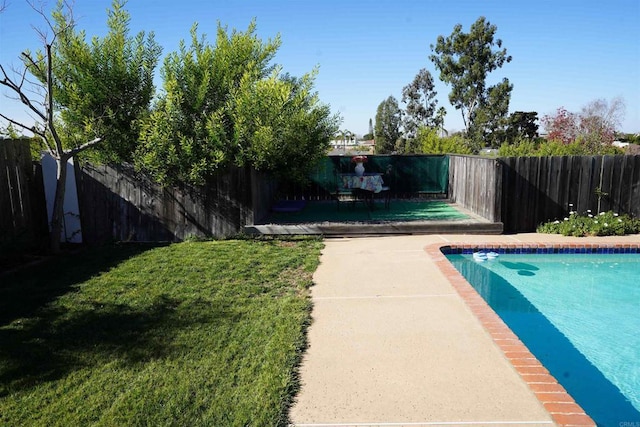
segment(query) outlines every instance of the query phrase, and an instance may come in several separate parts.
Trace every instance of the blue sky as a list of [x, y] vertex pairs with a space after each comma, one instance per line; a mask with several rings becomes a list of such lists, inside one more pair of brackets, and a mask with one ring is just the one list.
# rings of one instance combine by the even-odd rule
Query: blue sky
[[[153, 31], [166, 54], [177, 49], [180, 39], [189, 39], [189, 28], [198, 21], [200, 34], [205, 33], [214, 41], [217, 22], [244, 31], [252, 19], [256, 18], [258, 35], [265, 40], [280, 33], [283, 43], [275, 59], [289, 74], [300, 75], [319, 67], [316, 88], [322, 101], [344, 118], [341, 128], [361, 134], [368, 132], [369, 118], [375, 119], [377, 105], [391, 94], [400, 100], [402, 87], [410, 83], [421, 68], [427, 68], [435, 76], [439, 105], [447, 108], [445, 128], [459, 131], [463, 126], [460, 112], [451, 107], [448, 100], [450, 88], [438, 81], [438, 74], [428, 57], [438, 35], [449, 35], [459, 22], [466, 32], [478, 17], [483, 16], [498, 27], [497, 36], [513, 57], [513, 61], [490, 75], [489, 82], [496, 82], [507, 76], [513, 85], [510, 111], [536, 111], [541, 116], [554, 112], [561, 106], [575, 112], [593, 99], [623, 97], [627, 106], [622, 128], [624, 132], [640, 132], [640, 37], [636, 31], [640, 22], [640, 0], [581, 1], [423, 0], [366, 1], [222, 0], [129, 0], [127, 10], [131, 13], [131, 34], [140, 30]], [[44, 21], [21, 0], [8, 0], [8, 7], [0, 16], [0, 63], [19, 66], [18, 55], [25, 48], [38, 49], [40, 40], [31, 25], [42, 27]], [[107, 10], [112, 0], [76, 0], [74, 9], [80, 28], [86, 30], [88, 36], [104, 35]], [[2, 97], [0, 107], [3, 112], [16, 112], [15, 104]]]

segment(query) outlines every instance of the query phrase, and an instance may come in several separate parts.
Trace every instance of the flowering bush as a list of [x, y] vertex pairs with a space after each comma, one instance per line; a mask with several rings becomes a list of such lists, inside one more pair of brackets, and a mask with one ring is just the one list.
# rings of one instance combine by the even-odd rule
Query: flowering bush
[[542, 224], [537, 228], [537, 232], [541, 233], [560, 234], [567, 236], [575, 236], [579, 237], [590, 236], [605, 236], [620, 235], [640, 233], [640, 219], [632, 218], [626, 214], [620, 215], [612, 211], [602, 212], [594, 216], [589, 209], [585, 214], [581, 215], [573, 211], [561, 221], [559, 220]]
[[357, 156], [353, 156], [351, 160], [354, 163], [366, 163], [368, 160], [367, 156], [363, 155], [355, 155]]

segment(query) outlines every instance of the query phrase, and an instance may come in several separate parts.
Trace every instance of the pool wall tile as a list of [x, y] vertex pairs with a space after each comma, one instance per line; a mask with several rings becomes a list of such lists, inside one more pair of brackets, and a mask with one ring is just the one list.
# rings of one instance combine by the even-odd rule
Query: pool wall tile
[[618, 245], [604, 244], [563, 244], [533, 243], [531, 244], [496, 244], [485, 245], [455, 244], [451, 245], [433, 244], [424, 249], [480, 322], [511, 364], [559, 426], [568, 427], [596, 427], [595, 423], [510, 329], [486, 302], [447, 259], [446, 254], [472, 254], [479, 251], [493, 251], [502, 254], [508, 253], [525, 254], [537, 253], [548, 254], [585, 253], [640, 253], [640, 244], [622, 244]]
[[632, 253], [640, 253], [640, 244], [623, 244], [617, 245], [605, 244], [601, 245], [595, 244], [563, 244], [533, 243], [526, 245], [507, 244], [499, 245], [490, 244], [486, 245], [446, 245], [441, 247], [442, 253], [446, 255], [453, 254], [463, 254], [467, 255], [482, 251], [493, 251], [502, 254], [582, 254], [592, 253], [607, 254]]

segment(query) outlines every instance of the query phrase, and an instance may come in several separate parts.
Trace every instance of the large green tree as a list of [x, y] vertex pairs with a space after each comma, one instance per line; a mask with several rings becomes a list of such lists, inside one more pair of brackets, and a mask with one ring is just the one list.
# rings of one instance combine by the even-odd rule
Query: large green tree
[[485, 146], [498, 147], [505, 139], [505, 133], [508, 123], [508, 113], [510, 98], [510, 94], [513, 87], [506, 78], [500, 83], [489, 88], [487, 92], [487, 96], [483, 99], [474, 116], [474, 120], [468, 130], [468, 136], [471, 141], [475, 151]]
[[512, 86], [506, 79], [494, 86], [487, 86], [487, 75], [502, 66], [506, 62], [510, 62], [512, 58], [502, 46], [502, 40], [494, 38], [498, 27], [491, 24], [483, 16], [471, 25], [469, 33], [463, 32], [462, 25], [457, 24], [449, 37], [439, 36], [435, 45], [431, 45], [431, 60], [440, 72], [440, 79], [452, 87], [449, 96], [450, 103], [461, 112], [467, 135], [476, 138], [498, 123], [500, 118], [507, 114], [503, 106], [508, 106]]
[[[104, 141], [91, 151], [92, 155], [105, 162], [131, 161], [137, 143], [140, 120], [148, 114], [154, 92], [153, 77], [162, 49], [155, 41], [153, 33], [138, 32], [134, 37], [129, 34], [130, 14], [125, 10], [126, 0], [114, 0], [108, 14], [107, 23], [108, 33], [103, 37], [94, 37], [87, 42], [85, 30], [76, 31], [72, 16], [60, 1], [53, 15], [55, 39], [52, 45], [52, 84], [54, 104], [60, 114], [59, 127], [61, 135], [67, 146], [75, 146], [84, 141], [98, 136]], [[42, 83], [46, 82], [45, 51], [36, 52], [35, 61], [25, 61], [30, 70]], [[31, 58], [28, 52], [26, 58]]]
[[85, 41], [85, 32], [77, 32], [72, 8], [60, 0], [50, 20], [44, 10], [29, 3], [48, 25], [52, 36], [43, 38], [43, 50], [33, 53], [26, 51], [21, 55], [25, 66], [22, 73], [13, 78], [0, 64], [0, 84], [14, 93], [34, 119], [34, 123], [21, 122], [0, 112], [0, 118], [11, 126], [20, 128], [41, 138], [44, 147], [56, 161], [56, 187], [51, 220], [51, 250], [59, 253], [63, 216], [63, 207], [68, 160], [89, 149], [100, 150], [106, 159], [118, 159], [129, 154], [137, 137], [135, 123], [146, 113], [153, 91], [152, 76], [160, 51], [152, 36], [146, 37], [142, 32], [132, 39], [128, 34], [129, 16], [124, 9], [124, 1], [114, 0], [108, 19], [108, 34], [103, 38], [93, 38], [90, 44]]
[[205, 36], [198, 36], [196, 24], [191, 28], [191, 45], [181, 42], [179, 50], [168, 55], [161, 70], [165, 92], [158, 100], [149, 119], [145, 121], [136, 158], [137, 166], [152, 173], [158, 181], [165, 184], [179, 181], [200, 184], [222, 167], [229, 165], [253, 165], [256, 169], [277, 174], [286, 174], [294, 178], [303, 176], [315, 159], [324, 154], [337, 128], [337, 117], [331, 115], [328, 106], [321, 104], [313, 88], [315, 72], [296, 78], [281, 73], [281, 69], [272, 62], [281, 43], [279, 36], [264, 42], [256, 36], [256, 23], [252, 21], [245, 32], [233, 30], [230, 34], [224, 26], [218, 25], [215, 45], [208, 44]]
[[421, 69], [410, 84], [404, 87], [402, 91], [402, 102], [406, 104], [403, 125], [405, 132], [405, 136], [410, 139], [415, 137], [419, 127], [423, 126], [434, 127], [440, 127], [442, 117], [438, 115], [436, 110], [437, 102], [434, 80], [430, 72], [426, 69]]
[[390, 96], [379, 104], [375, 118], [375, 126], [374, 131], [375, 135], [376, 153], [381, 154], [391, 153], [394, 149], [396, 142], [401, 138], [401, 110], [395, 97]]
[[280, 178], [297, 181], [304, 181], [318, 160], [325, 155], [338, 124], [337, 118], [331, 114], [329, 106], [320, 102], [318, 96], [313, 90], [316, 71], [296, 78], [286, 74], [282, 75], [275, 69], [268, 78], [253, 82], [249, 79], [243, 79], [234, 97], [235, 107], [233, 111], [234, 127], [234, 134], [240, 149], [239, 158], [241, 164], [251, 164], [255, 169], [269, 172]]

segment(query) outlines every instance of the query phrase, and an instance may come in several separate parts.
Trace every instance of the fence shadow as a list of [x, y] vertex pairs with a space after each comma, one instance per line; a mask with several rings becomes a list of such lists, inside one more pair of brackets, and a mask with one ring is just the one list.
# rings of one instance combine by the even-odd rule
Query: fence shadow
[[170, 229], [171, 224], [159, 219], [153, 214], [156, 202], [161, 196], [161, 189], [156, 188], [146, 180], [138, 178], [131, 174], [125, 173], [118, 174], [115, 170], [106, 167], [96, 168], [76, 168], [79, 202], [82, 219], [82, 226], [83, 242], [90, 244], [101, 244], [114, 241], [176, 241], [175, 233]]
[[502, 188], [502, 199], [503, 221], [506, 232], [533, 232], [541, 222], [564, 219], [572, 210], [584, 215], [588, 209], [594, 213], [612, 210], [620, 214], [625, 213], [636, 217], [640, 217], [640, 156], [620, 155], [616, 156], [568, 156], [499, 158], [503, 165]]
[[169, 187], [162, 187], [143, 174], [135, 172], [131, 166], [123, 165], [117, 167], [84, 165], [78, 172], [79, 196], [82, 216], [83, 237], [87, 243], [99, 243], [107, 240], [132, 241], [179, 241], [189, 237], [219, 237], [237, 234], [245, 224], [252, 223], [254, 214], [252, 196], [255, 190], [251, 188], [251, 172], [240, 168], [223, 172], [212, 178], [206, 185], [199, 187], [184, 185]]

